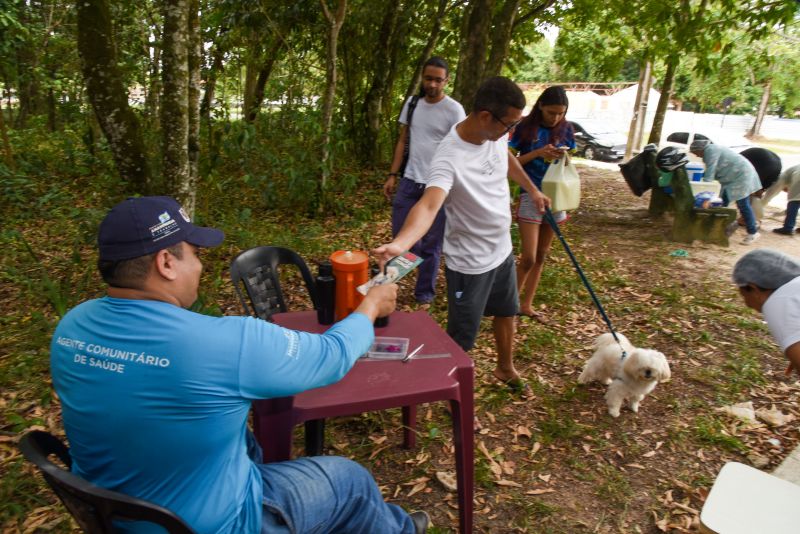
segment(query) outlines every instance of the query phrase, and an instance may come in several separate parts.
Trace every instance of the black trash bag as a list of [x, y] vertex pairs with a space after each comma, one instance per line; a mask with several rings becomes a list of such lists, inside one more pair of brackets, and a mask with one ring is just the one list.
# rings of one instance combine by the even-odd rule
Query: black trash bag
[[782, 162], [780, 157], [775, 153], [767, 149], [759, 147], [751, 147], [739, 153], [750, 162], [756, 170], [763, 188], [767, 188], [776, 182], [780, 174], [782, 167]]
[[646, 153], [642, 152], [625, 163], [619, 164], [620, 170], [626, 182], [634, 194], [640, 197], [652, 187], [650, 176], [648, 174], [644, 158]]

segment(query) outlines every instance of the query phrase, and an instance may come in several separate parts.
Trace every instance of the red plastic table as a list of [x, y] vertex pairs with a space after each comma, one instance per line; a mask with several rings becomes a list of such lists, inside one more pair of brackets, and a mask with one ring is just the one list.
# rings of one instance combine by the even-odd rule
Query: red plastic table
[[[422, 358], [413, 358], [406, 363], [396, 360], [389, 361], [359, 360], [343, 379], [332, 385], [307, 391], [295, 396], [254, 402], [254, 432], [264, 451], [264, 458], [267, 462], [286, 460], [291, 457], [294, 426], [310, 420], [348, 415], [399, 407], [409, 407], [408, 416], [414, 421], [417, 404], [447, 400], [451, 405], [456, 460], [459, 506], [460, 532], [464, 534], [472, 532], [472, 516], [474, 460], [473, 425], [474, 412], [473, 401], [474, 365], [469, 357], [425, 311], [392, 313], [388, 326], [375, 329], [376, 336], [409, 337], [409, 351], [424, 343], [424, 348], [418, 353]], [[316, 311], [277, 313], [272, 317], [275, 323], [291, 329], [315, 333], [325, 332], [327, 326], [317, 324]], [[425, 359], [424, 355], [446, 353], [451, 356]], [[413, 444], [413, 432], [406, 428], [407, 443]]]

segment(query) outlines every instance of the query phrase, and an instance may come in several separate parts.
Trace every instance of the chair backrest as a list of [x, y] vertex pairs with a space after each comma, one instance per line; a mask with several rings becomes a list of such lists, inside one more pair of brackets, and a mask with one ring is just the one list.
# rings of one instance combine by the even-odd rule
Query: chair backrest
[[[41, 471], [45, 479], [84, 531], [91, 534], [110, 534], [115, 532], [113, 521], [144, 521], [159, 525], [172, 534], [194, 534], [193, 529], [174, 513], [158, 505], [97, 486], [68, 471], [72, 463], [68, 448], [58, 438], [47, 432], [41, 431], [30, 431], [21, 438], [19, 446], [24, 457], [36, 465]], [[64, 463], [67, 469], [61, 467], [49, 459], [49, 455], [55, 455]]]
[[[234, 258], [231, 264], [230, 273], [235, 290], [242, 306], [246, 314], [255, 316], [268, 321], [274, 313], [287, 311], [286, 301], [280, 286], [278, 266], [284, 264], [289, 264], [297, 266], [308, 290], [314, 309], [318, 307], [315, 283], [310, 271], [302, 258], [295, 252], [286, 248], [270, 246], [261, 246], [244, 251]], [[248, 299], [242, 292], [241, 286], [244, 286]]]

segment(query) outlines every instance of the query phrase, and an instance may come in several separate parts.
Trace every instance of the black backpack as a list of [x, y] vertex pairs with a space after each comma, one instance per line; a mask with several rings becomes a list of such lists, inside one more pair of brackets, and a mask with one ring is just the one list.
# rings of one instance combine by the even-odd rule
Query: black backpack
[[402, 162], [397, 175], [402, 179], [404, 175], [404, 172], [408, 162], [410, 151], [410, 139], [411, 123], [414, 111], [420, 98], [420, 95], [416, 95], [411, 98], [408, 106], [406, 132], [406, 140]]

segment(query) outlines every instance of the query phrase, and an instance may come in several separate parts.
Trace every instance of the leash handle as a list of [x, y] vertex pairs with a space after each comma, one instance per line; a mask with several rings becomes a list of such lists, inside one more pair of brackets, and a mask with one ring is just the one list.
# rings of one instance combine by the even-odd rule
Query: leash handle
[[567, 243], [560, 230], [549, 207], [546, 207], [545, 218], [559, 239], [564, 248], [568, 254], [572, 262], [574, 267], [591, 297], [595, 306], [596, 306], [614, 339], [620, 346], [622, 350], [622, 358], [624, 359], [627, 355], [603, 307], [595, 293], [589, 281]]

